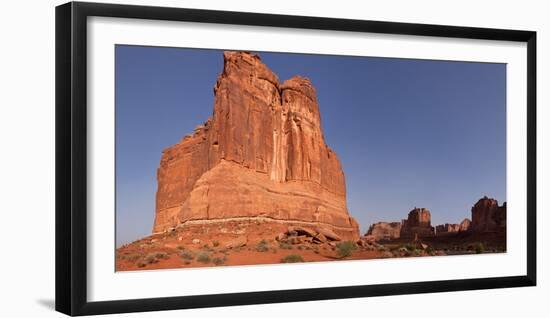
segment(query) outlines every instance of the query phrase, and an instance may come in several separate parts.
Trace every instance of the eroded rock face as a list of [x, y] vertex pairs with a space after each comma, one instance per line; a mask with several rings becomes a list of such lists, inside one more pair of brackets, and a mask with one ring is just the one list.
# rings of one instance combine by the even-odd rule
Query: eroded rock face
[[450, 234], [454, 233], [458, 233], [460, 230], [460, 224], [454, 224], [444, 223], [446, 224], [437, 225], [435, 228], [436, 234], [439, 235]]
[[506, 203], [499, 207], [497, 200], [485, 196], [479, 200], [471, 209], [472, 215], [472, 221], [470, 227], [471, 231], [480, 233], [485, 232], [504, 232], [506, 229]]
[[470, 219], [466, 218], [459, 224], [459, 231], [461, 232], [465, 232], [469, 230], [471, 225], [471, 223]]
[[402, 221], [401, 233], [401, 237], [425, 237], [434, 236], [434, 229], [431, 225], [431, 215], [429, 210], [424, 208], [415, 208], [408, 213], [408, 218]]
[[401, 222], [379, 222], [371, 225], [366, 235], [370, 237], [371, 235], [376, 241], [381, 240], [387, 240], [396, 239], [400, 238], [400, 235], [402, 224]]
[[243, 52], [224, 52], [224, 68], [214, 87], [215, 98], [213, 116], [178, 143], [164, 150], [157, 175], [158, 185], [156, 204], [156, 214], [153, 232], [161, 232], [190, 220], [217, 220], [260, 217], [281, 221], [307, 222], [329, 228], [344, 237], [358, 238], [358, 223], [347, 213], [345, 179], [338, 156], [326, 145], [321, 128], [319, 108], [315, 89], [308, 79], [301, 77], [294, 77], [280, 84], [277, 76], [255, 55]]

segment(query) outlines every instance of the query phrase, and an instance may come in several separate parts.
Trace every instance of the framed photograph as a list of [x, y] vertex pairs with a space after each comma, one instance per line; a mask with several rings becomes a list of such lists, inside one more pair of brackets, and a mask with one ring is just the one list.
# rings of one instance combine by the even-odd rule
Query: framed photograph
[[72, 2], [56, 7], [56, 310], [71, 315], [85, 315], [420, 293], [527, 286], [536, 285], [536, 32], [526, 31], [156, 7]]

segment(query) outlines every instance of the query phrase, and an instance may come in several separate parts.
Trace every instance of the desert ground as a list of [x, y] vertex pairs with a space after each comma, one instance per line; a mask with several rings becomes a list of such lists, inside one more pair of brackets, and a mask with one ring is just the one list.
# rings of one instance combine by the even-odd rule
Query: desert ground
[[385, 258], [418, 257], [473, 254], [502, 252], [506, 250], [504, 233], [488, 233], [478, 234], [464, 233], [451, 236], [419, 239], [401, 239], [376, 241], [364, 236], [355, 242], [325, 238], [324, 242], [318, 239], [319, 235], [311, 228], [257, 221], [233, 222], [216, 225], [192, 225], [179, 227], [165, 233], [152, 235], [121, 247], [116, 252], [116, 271], [126, 271], [152, 269], [185, 268], [237, 265], [271, 264], [284, 263], [376, 259]]

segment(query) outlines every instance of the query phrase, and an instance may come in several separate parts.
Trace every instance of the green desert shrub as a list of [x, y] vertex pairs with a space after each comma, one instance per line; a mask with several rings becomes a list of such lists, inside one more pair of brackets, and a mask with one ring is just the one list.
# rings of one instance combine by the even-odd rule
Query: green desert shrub
[[227, 259], [226, 257], [214, 257], [212, 260], [213, 263], [217, 266], [221, 265], [225, 263]]
[[429, 246], [428, 246], [425, 251], [426, 251], [426, 253], [433, 256], [435, 253], [435, 251], [433, 247]]
[[281, 263], [293, 263], [304, 262], [304, 260], [301, 255], [295, 254], [290, 254], [281, 259]]
[[149, 264], [157, 263], [158, 262], [158, 258], [157, 260], [154, 256], [151, 255], [148, 255], [145, 259], [145, 261]]
[[353, 251], [357, 250], [357, 245], [353, 242], [349, 241], [345, 241], [343, 242], [337, 243], [336, 247], [337, 253], [337, 255], [343, 258], [346, 257], [351, 256]]
[[475, 250], [476, 254], [480, 254], [484, 252], [485, 250], [485, 248], [482, 242], [479, 243], [475, 245]]
[[145, 258], [145, 261], [150, 264], [156, 263], [159, 262], [160, 259], [166, 259], [168, 258], [168, 254], [164, 252], [154, 252], [156, 253], [152, 253], [148, 254]]
[[416, 246], [413, 244], [407, 244], [403, 246], [408, 250], [408, 251], [413, 252], [416, 250]]
[[265, 252], [269, 251], [269, 246], [267, 241], [266, 240], [262, 240], [257, 244], [256, 249], [256, 251], [261, 252]]
[[134, 262], [142, 258], [143, 255], [139, 254], [127, 254], [125, 255], [120, 255], [120, 259], [129, 261], [130, 262]]
[[208, 253], [204, 252], [200, 252], [197, 256], [197, 261], [202, 262], [200, 263], [205, 263], [205, 264], [210, 262], [211, 260], [210, 255]]
[[168, 253], [164, 252], [159, 252], [155, 253], [156, 258], [159, 259], [168, 259], [169, 257]]
[[193, 260], [195, 256], [191, 251], [185, 251], [187, 250], [183, 251], [178, 255], [183, 259], [186, 260]]
[[279, 245], [280, 249], [284, 249], [291, 250], [293, 249], [293, 246], [291, 244], [284, 242], [280, 242]]
[[132, 254], [134, 255], [130, 255], [127, 257], [128, 261], [134, 262], [138, 260], [143, 256], [139, 254]]

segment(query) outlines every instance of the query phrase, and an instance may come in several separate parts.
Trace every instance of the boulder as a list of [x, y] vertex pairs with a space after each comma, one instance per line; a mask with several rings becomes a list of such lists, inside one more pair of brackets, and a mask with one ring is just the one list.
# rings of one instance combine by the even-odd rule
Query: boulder
[[335, 241], [339, 241], [343, 239], [333, 231], [331, 229], [324, 227], [319, 227], [316, 229], [318, 233], [323, 235], [324, 236], [329, 240]]
[[320, 243], [324, 243], [328, 241], [328, 239], [321, 233], [320, 233], [316, 235], [313, 241], [313, 242]]
[[245, 236], [240, 236], [238, 237], [233, 239], [226, 242], [224, 246], [227, 249], [232, 249], [242, 247], [247, 245], [247, 237]]
[[280, 233], [276, 236], [276, 240], [278, 241], [282, 241], [286, 240], [287, 236], [285, 233]]
[[296, 236], [292, 236], [288, 238], [288, 241], [289, 243], [294, 245], [302, 243], [302, 241], [301, 237]]
[[305, 235], [310, 237], [314, 237], [318, 234], [317, 233], [316, 231], [305, 227], [297, 226], [289, 226], [287, 231], [289, 232], [287, 233], [295, 232], [299, 235]]

